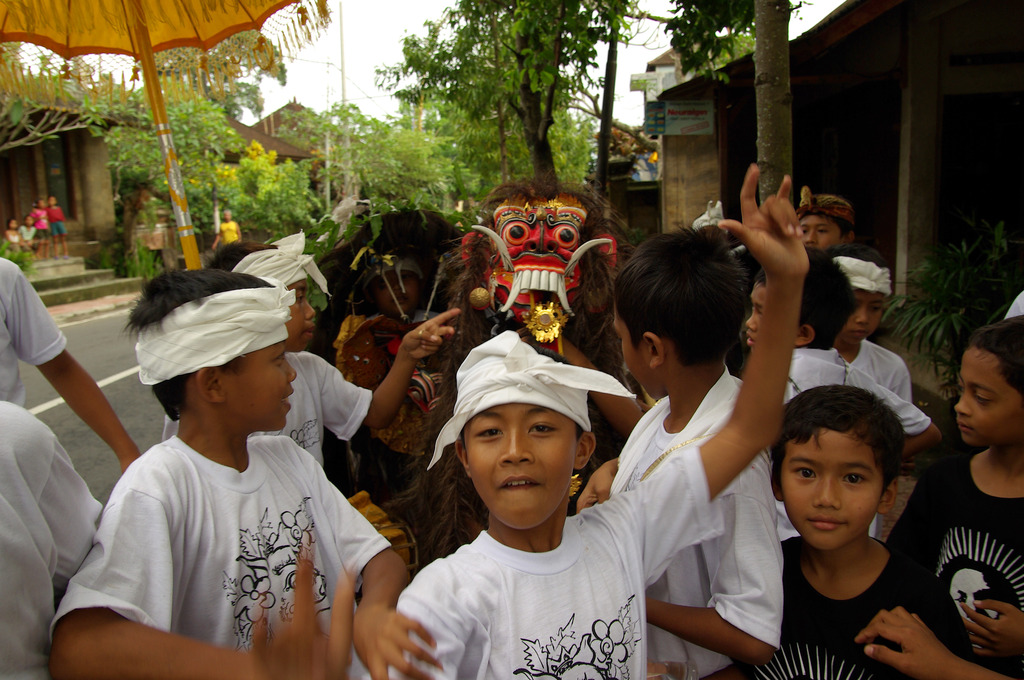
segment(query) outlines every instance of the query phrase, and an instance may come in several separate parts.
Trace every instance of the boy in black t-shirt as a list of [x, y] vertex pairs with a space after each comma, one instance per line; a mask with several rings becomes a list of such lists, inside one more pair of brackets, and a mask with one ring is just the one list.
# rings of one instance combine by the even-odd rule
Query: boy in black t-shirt
[[1020, 518], [1024, 517], [1024, 317], [1016, 317], [976, 330], [962, 359], [960, 378], [962, 394], [955, 408], [959, 429], [966, 445], [989, 448], [973, 456], [955, 456], [938, 461], [922, 475], [887, 543], [908, 555], [940, 578], [949, 596], [959, 604], [979, 664], [1015, 679], [1024, 676], [1024, 534]]
[[923, 568], [871, 538], [868, 533], [876, 513], [886, 513], [894, 503], [903, 442], [903, 428], [893, 412], [871, 393], [853, 386], [831, 385], [805, 390], [787, 404], [782, 436], [773, 448], [773, 488], [800, 536], [784, 541], [784, 605], [781, 646], [768, 664], [752, 669], [753, 677], [775, 680], [802, 678], [903, 678], [900, 673], [867, 657], [854, 639], [879, 610], [901, 606], [918, 614], [944, 644], [957, 654], [970, 656], [969, 644], [955, 609], [943, 600], [944, 587]]

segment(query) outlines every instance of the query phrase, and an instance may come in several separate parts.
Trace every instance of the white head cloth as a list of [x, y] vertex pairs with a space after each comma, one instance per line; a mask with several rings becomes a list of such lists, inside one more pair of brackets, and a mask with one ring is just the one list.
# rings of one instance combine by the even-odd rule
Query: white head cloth
[[290, 317], [290, 307], [294, 302], [296, 294], [275, 280], [273, 287], [251, 288], [227, 291], [189, 302], [176, 308], [159, 323], [140, 332], [135, 352], [140, 366], [140, 379], [143, 384], [152, 385], [208, 367], [221, 366], [239, 356], [285, 340], [288, 334], [285, 324]]
[[845, 256], [838, 256], [833, 258], [834, 262], [840, 267], [849, 280], [852, 288], [872, 293], [881, 293], [885, 295], [891, 295], [890, 269], [880, 267], [874, 263], [859, 259]]
[[570, 418], [586, 431], [591, 429], [588, 411], [587, 392], [592, 391], [632, 398], [636, 397], [616, 379], [600, 371], [559, 363], [538, 353], [514, 332], [506, 331], [473, 349], [458, 370], [456, 377], [458, 393], [453, 415], [438, 435], [433, 456], [428, 468], [438, 461], [445, 447], [456, 441], [467, 421], [488, 408], [505, 404], [518, 403], [542, 406]]
[[312, 255], [303, 254], [305, 243], [304, 233], [300, 231], [272, 243], [277, 248], [257, 251], [246, 256], [233, 268], [234, 272], [276, 279], [288, 286], [305, 279], [308, 274], [323, 292], [329, 294], [327, 281], [317, 266]]

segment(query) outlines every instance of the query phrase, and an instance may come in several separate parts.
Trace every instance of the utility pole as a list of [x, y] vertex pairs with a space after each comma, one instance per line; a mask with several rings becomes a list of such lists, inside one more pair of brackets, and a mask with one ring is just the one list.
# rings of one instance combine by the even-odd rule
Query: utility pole
[[[332, 210], [331, 193], [330, 165], [330, 133], [325, 130], [324, 147], [324, 168], [325, 206], [328, 213]], [[331, 96], [330, 87], [330, 65], [328, 62], [327, 71], [327, 109], [330, 110], [330, 100]]]
[[342, 2], [339, 0], [338, 7], [338, 20], [340, 36], [341, 78], [342, 108], [345, 117], [342, 121], [343, 131], [342, 145], [343, 149], [342, 165], [343, 173], [343, 198], [346, 198], [352, 194], [352, 183], [350, 175], [350, 165], [349, 161], [350, 145], [349, 124], [347, 106], [347, 91], [346, 64], [344, 44], [344, 35]]

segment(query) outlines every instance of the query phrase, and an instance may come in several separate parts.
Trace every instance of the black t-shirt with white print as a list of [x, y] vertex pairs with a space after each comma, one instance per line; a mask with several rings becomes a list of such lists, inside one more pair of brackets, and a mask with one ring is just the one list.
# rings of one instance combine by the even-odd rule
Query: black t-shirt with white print
[[[944, 458], [927, 469], [918, 482], [901, 517], [894, 527], [887, 544], [901, 551], [938, 576], [952, 599], [973, 606], [974, 600], [991, 599], [1009, 603], [1024, 610], [1024, 498], [1000, 498], [987, 495], [975, 486], [970, 469], [971, 455]], [[1011, 657], [976, 657], [976, 662], [994, 671], [1016, 678], [1024, 677], [1024, 655]]]
[[919, 615], [945, 645], [966, 658], [971, 657], [966, 634], [953, 605], [943, 597], [944, 589], [934, 577], [914, 562], [894, 551], [876, 581], [860, 595], [846, 600], [836, 600], [825, 597], [813, 588], [804, 576], [800, 566], [801, 538], [795, 537], [783, 542], [784, 566], [783, 574], [784, 608], [780, 648], [767, 665], [746, 669], [748, 676], [762, 680], [887, 680], [907, 677], [893, 669], [865, 656], [862, 645], [854, 643], [855, 636], [880, 610], [901, 606]]

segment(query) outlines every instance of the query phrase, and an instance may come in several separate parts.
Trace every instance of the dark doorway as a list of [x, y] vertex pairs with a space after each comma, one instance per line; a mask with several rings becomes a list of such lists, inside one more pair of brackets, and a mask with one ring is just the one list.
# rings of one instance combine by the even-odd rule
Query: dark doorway
[[942, 147], [938, 223], [939, 243], [958, 242], [969, 236], [970, 228], [959, 215], [963, 213], [993, 223], [1004, 221], [1008, 232], [1019, 234], [1024, 227], [1024, 204], [1020, 199], [1024, 191], [1024, 92], [945, 96], [942, 123]]

